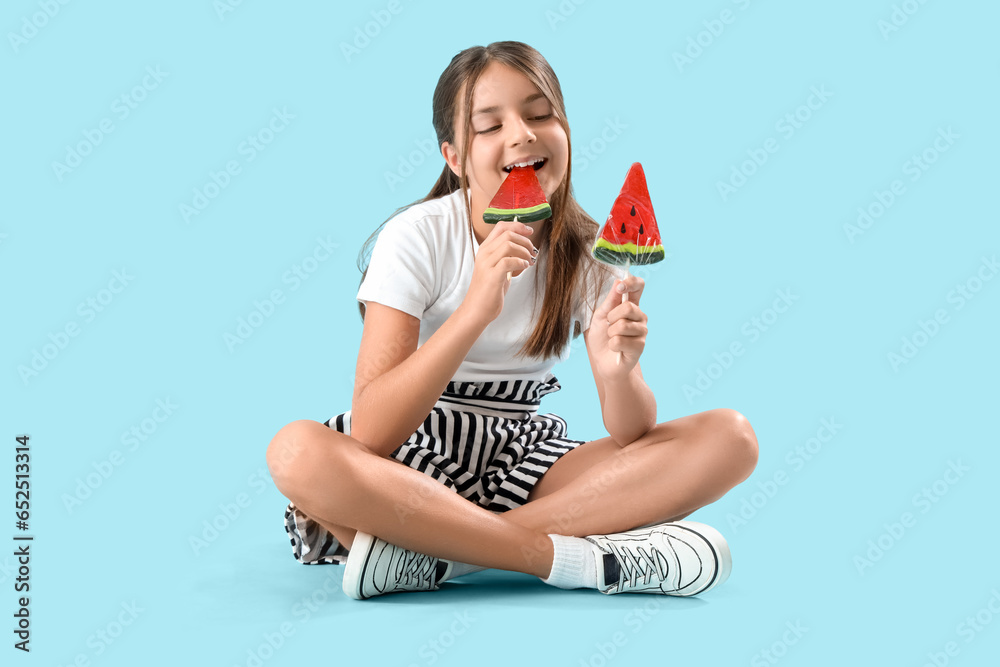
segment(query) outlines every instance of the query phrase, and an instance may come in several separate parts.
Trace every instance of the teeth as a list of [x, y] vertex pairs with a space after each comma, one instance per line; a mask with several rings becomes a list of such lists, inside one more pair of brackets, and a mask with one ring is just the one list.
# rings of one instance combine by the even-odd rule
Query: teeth
[[514, 163], [504, 168], [504, 170], [509, 172], [512, 168], [517, 167], [526, 167], [537, 163], [544, 162], [544, 158], [536, 158], [529, 161]]

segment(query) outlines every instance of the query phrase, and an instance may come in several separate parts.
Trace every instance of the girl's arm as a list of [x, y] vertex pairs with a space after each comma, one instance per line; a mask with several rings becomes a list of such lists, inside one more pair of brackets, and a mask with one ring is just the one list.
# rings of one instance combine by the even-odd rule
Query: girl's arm
[[[655, 398], [652, 391], [643, 379], [638, 363], [625, 378], [618, 380], [603, 380], [594, 368], [594, 375], [602, 411], [603, 422], [611, 438], [621, 446], [628, 445], [643, 436], [656, 425], [657, 411]], [[594, 362], [592, 357], [592, 370]]]
[[[638, 361], [644, 349], [647, 331], [647, 318], [638, 306], [645, 282], [637, 276], [630, 276], [623, 281], [616, 281], [614, 287], [595, 311], [590, 326], [584, 333], [588, 354], [600, 401], [604, 423], [609, 434], [621, 447], [630, 444], [650, 431], [656, 424], [657, 411], [655, 398], [642, 376]], [[629, 296], [625, 302], [621, 302], [622, 292], [618, 289], [623, 285]], [[619, 351], [623, 353], [620, 364], [618, 358]]]
[[351, 418], [351, 436], [379, 455], [387, 457], [415, 431], [427, 416], [473, 345], [485, 327], [460, 306], [423, 346], [417, 349], [420, 320], [399, 310], [370, 301], [366, 306], [365, 321], [358, 359]]
[[533, 229], [519, 222], [499, 222], [479, 247], [470, 285], [461, 305], [423, 345], [417, 348], [420, 321], [407, 313], [375, 302], [366, 305], [365, 322], [358, 359], [351, 418], [351, 437], [361, 442], [378, 454], [387, 457], [413, 434], [430, 412], [483, 330], [499, 316], [509, 284], [507, 274], [517, 277], [534, 261], [534, 248], [529, 239]]

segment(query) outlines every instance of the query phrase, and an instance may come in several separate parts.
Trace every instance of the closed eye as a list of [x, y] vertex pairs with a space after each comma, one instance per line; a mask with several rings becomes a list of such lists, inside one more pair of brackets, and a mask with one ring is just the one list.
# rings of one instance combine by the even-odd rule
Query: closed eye
[[[552, 113], [546, 114], [527, 118], [531, 121], [540, 122], [547, 121], [553, 117]], [[502, 125], [496, 125], [483, 130], [477, 131], [475, 133], [481, 135], [495, 132], [501, 129]]]

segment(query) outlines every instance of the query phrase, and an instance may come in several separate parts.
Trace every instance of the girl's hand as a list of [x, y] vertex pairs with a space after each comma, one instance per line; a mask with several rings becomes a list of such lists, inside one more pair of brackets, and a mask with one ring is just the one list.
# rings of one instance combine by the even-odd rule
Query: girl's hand
[[[645, 285], [643, 279], [630, 275], [626, 280], [616, 280], [606, 299], [595, 311], [591, 320], [588, 343], [592, 347], [597, 371], [603, 379], [613, 381], [623, 379], [631, 373], [644, 349], [647, 332], [647, 317], [638, 304]], [[618, 352], [622, 353], [621, 363], [617, 364]], [[622, 294], [627, 293], [627, 301], [622, 303]]]
[[480, 246], [476, 256], [474, 270], [470, 285], [462, 305], [487, 325], [496, 319], [502, 311], [505, 296], [510, 284], [507, 278], [508, 271], [515, 277], [534, 264], [537, 252], [529, 237], [533, 232], [532, 228], [520, 222], [503, 221], [496, 224], [490, 233]]

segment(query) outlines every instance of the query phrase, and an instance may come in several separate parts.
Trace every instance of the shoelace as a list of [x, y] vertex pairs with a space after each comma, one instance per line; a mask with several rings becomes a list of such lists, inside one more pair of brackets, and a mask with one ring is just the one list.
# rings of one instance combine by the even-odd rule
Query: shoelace
[[434, 579], [436, 571], [436, 559], [420, 553], [399, 548], [400, 555], [395, 564], [395, 571], [397, 587], [408, 589], [432, 589], [435, 583]]
[[641, 545], [630, 547], [622, 547], [612, 542], [608, 545], [619, 562], [620, 576], [617, 585], [617, 592], [634, 587], [641, 576], [643, 585], [648, 585], [654, 576], [661, 582], [666, 580], [669, 570], [669, 559], [658, 549], [652, 546], [644, 550]]

